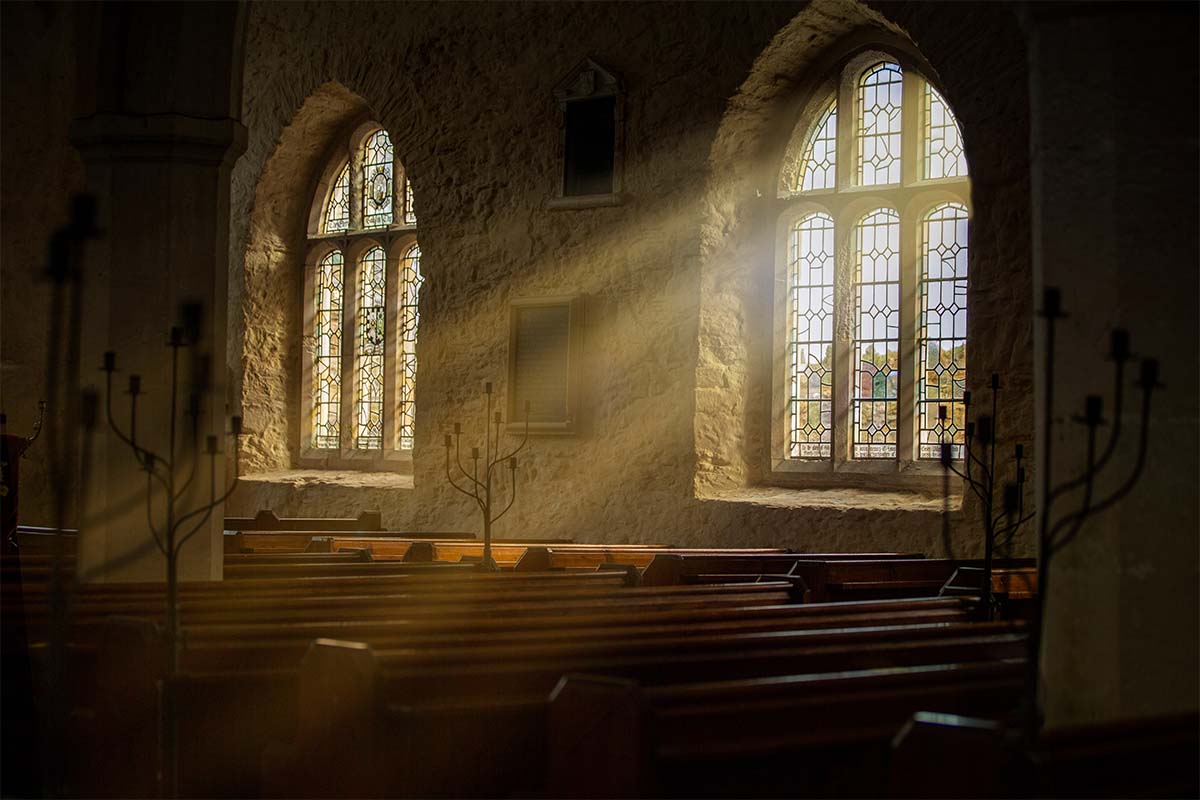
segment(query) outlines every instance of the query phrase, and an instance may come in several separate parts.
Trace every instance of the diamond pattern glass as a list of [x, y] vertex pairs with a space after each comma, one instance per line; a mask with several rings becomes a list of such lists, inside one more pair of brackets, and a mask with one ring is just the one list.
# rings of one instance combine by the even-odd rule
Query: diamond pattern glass
[[399, 321], [400, 333], [400, 344], [397, 350], [400, 358], [399, 396], [398, 400], [399, 446], [401, 450], [412, 450], [414, 446], [415, 416], [415, 387], [417, 367], [416, 345], [419, 325], [419, 293], [423, 280], [420, 270], [420, 251], [418, 245], [412, 245], [401, 260], [400, 271], [401, 291]]
[[312, 397], [312, 445], [319, 449], [336, 449], [340, 446], [341, 369], [343, 285], [343, 254], [339, 251], [332, 251], [318, 263], [315, 284]]
[[362, 183], [363, 201], [363, 227], [369, 229], [385, 227], [393, 222], [393, 146], [386, 131], [379, 130], [368, 138], [363, 149], [363, 179]]
[[932, 179], [955, 177], [966, 177], [968, 173], [961, 133], [956, 119], [942, 97], [927, 81], [924, 85], [923, 120], [923, 179]]
[[866, 70], [858, 82], [858, 125], [856, 133], [857, 168], [858, 184], [863, 185], [877, 185], [898, 184], [901, 179], [900, 160], [901, 144], [902, 74], [899, 66], [893, 63], [881, 62]]
[[852, 349], [855, 368], [852, 401], [853, 420], [852, 453], [855, 459], [893, 459], [897, 457], [897, 437], [899, 369], [899, 319], [900, 297], [899, 215], [891, 209], [879, 208], [865, 215], [855, 227], [854, 273], [855, 327]]
[[386, 332], [386, 257], [383, 248], [374, 247], [363, 256], [359, 264], [358, 277], [358, 303], [356, 349], [356, 365], [357, 379], [355, 405], [355, 448], [362, 450], [381, 450], [383, 443], [384, 370]]
[[788, 284], [789, 356], [788, 406], [789, 416], [788, 458], [827, 459], [831, 456], [832, 410], [833, 305], [835, 263], [834, 224], [832, 217], [823, 213], [813, 213], [804, 217], [793, 227], [790, 238]]
[[834, 188], [836, 179], [837, 123], [837, 111], [836, 100], [831, 100], [811, 132], [809, 140], [804, 152], [797, 190], [801, 192]]
[[[966, 383], [967, 275], [968, 212], [965, 205], [946, 203], [936, 207], [925, 216], [921, 226], [921, 316], [918, 349], [920, 364], [918, 405], [919, 425], [919, 459], [939, 459], [941, 443], [951, 443], [952, 458], [961, 459], [964, 454], [965, 409], [962, 399]], [[946, 419], [939, 419], [939, 406], [946, 406]]]

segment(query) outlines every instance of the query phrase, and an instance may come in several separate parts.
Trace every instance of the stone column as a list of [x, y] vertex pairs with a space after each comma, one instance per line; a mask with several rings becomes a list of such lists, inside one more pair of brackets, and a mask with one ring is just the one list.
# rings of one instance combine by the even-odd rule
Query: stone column
[[[1052, 463], [1044, 463], [1045, 428], [1039, 427], [1037, 475], [1049, 469], [1056, 483], [1078, 475], [1085, 464], [1085, 428], [1071, 419], [1083, 413], [1085, 395], [1104, 395], [1106, 425], [1099, 430], [1102, 444], [1114, 424], [1112, 362], [1107, 360], [1111, 328], [1128, 328], [1136, 355], [1158, 357], [1165, 389], [1153, 398], [1147, 467], [1133, 492], [1111, 510], [1089, 520], [1076, 540], [1052, 561], [1042, 668], [1047, 726], [1197, 709], [1198, 460], [1197, 197], [1197, 71], [1196, 8], [1190, 5], [1030, 3], [1023, 16], [1030, 42], [1035, 304], [1040, 309], [1043, 287], [1060, 287], [1066, 318], [1058, 325]], [[1126, 373], [1121, 445], [1095, 487], [1097, 496], [1107, 496], [1129, 475], [1136, 460], [1141, 405], [1136, 359]], [[1053, 506], [1052, 522], [1080, 506], [1079, 491]], [[1046, 350], [1045, 324], [1035, 321], [1039, 377]], [[1046, 404], [1045, 381], [1038, 380], [1038, 420]]]
[[[245, 146], [246, 130], [239, 124], [244, 5], [239, 3], [108, 3], [77, 8], [80, 62], [78, 112], [70, 136], [86, 163], [87, 189], [97, 197], [100, 239], [85, 252], [83, 336], [80, 369], [82, 387], [97, 386], [104, 393], [103, 353], [116, 352], [112, 407], [115, 420], [126, 434], [130, 426], [128, 379], [134, 372], [142, 377], [137, 424], [139, 444], [165, 455], [172, 449], [169, 432], [172, 360], [167, 338], [183, 303], [197, 303], [203, 310], [196, 352], [207, 356], [206, 366], [195, 367], [186, 357], [179, 359], [180, 401], [175, 453], [190, 453], [191, 436], [183, 401], [196, 368], [207, 374], [210, 390], [202, 404], [199, 431], [201, 451], [208, 434], [220, 437], [222, 451], [228, 451], [225, 355], [230, 169]], [[93, 463], [84, 467], [89, 499], [79, 545], [79, 574], [86, 580], [164, 580], [165, 562], [150, 536], [146, 502], [148, 478], [129, 449], [103, 425], [95, 439]], [[215, 508], [180, 556], [180, 579], [204, 579], [221, 577], [223, 508]], [[208, 499], [210, 482], [209, 459], [203, 455], [184, 511]], [[152, 515], [161, 530], [166, 502], [161, 489], [155, 492]], [[226, 459], [218, 456], [215, 477], [218, 493], [225, 481]]]

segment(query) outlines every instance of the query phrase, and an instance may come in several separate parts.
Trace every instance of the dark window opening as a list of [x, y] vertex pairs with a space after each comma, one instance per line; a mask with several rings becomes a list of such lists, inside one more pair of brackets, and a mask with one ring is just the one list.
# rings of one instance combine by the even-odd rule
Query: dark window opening
[[615, 98], [611, 96], [567, 102], [565, 109], [564, 196], [579, 196], [608, 194], [613, 193], [615, 132]]

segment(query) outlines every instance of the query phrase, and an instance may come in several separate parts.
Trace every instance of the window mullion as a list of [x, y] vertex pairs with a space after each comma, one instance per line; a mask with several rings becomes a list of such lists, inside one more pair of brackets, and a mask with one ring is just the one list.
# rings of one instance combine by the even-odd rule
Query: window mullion
[[[918, 248], [918, 222], [903, 216], [908, 204], [898, 207], [902, 214], [900, 230], [900, 334], [900, 379], [897, 421], [898, 427], [897, 454], [900, 465], [911, 462], [914, 456], [917, 405], [916, 392], [918, 361], [916, 351], [919, 321], [918, 272], [919, 267]], [[919, 180], [921, 173], [921, 101], [922, 79], [911, 71], [905, 71], [903, 81], [902, 124], [902, 179], [905, 186], [912, 186]]]
[[401, 248], [393, 248], [393, 252], [388, 254], [386, 264], [385, 296], [386, 300], [385, 325], [384, 387], [382, 429], [383, 435], [382, 450], [385, 457], [393, 454], [398, 446], [397, 383], [401, 362], [397, 350], [399, 344], [400, 330], [399, 310], [401, 301], [400, 271], [399, 266]]
[[342, 358], [340, 448], [343, 457], [353, 452], [356, 431], [355, 394], [357, 383], [355, 372], [355, 355], [357, 344], [357, 333], [356, 320], [359, 303], [358, 288], [358, 273], [360, 268], [358, 254], [354, 252], [354, 257], [344, 257], [342, 321]]

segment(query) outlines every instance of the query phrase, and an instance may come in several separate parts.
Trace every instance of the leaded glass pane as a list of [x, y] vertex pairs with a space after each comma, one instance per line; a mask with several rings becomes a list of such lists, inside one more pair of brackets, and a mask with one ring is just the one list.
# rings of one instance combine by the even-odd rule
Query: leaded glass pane
[[899, 66], [893, 63], [881, 62], [865, 71], [859, 81], [858, 94], [858, 128], [856, 134], [858, 181], [860, 185], [877, 185], [896, 184], [900, 182], [902, 86], [902, 74]]
[[404, 183], [404, 222], [409, 225], [417, 225], [417, 220], [414, 208], [414, 195], [411, 182], [405, 176]]
[[323, 232], [327, 233], [344, 231], [348, 229], [350, 216], [349, 209], [349, 186], [350, 168], [348, 162], [340, 172], [329, 194], [323, 228]]
[[419, 293], [423, 280], [420, 270], [420, 251], [418, 245], [413, 245], [404, 256], [400, 264], [401, 300], [399, 317], [400, 331], [400, 345], [398, 349], [401, 361], [400, 368], [398, 410], [399, 434], [399, 447], [403, 450], [411, 450], [414, 446], [415, 416], [415, 382], [417, 367], [416, 345], [419, 323]]
[[933, 179], [951, 177], [966, 177], [968, 173], [960, 129], [953, 114], [943, 98], [927, 81], [924, 86], [923, 121], [923, 179]]
[[[966, 207], [956, 203], [946, 203], [935, 208], [924, 218], [921, 228], [921, 319], [918, 346], [920, 365], [918, 406], [919, 426], [919, 459], [939, 459], [941, 443], [952, 444], [952, 457], [960, 460], [964, 454], [965, 407], [962, 400], [967, 378], [966, 363], [967, 308], [968, 214]], [[939, 419], [939, 406], [947, 406], [946, 420]]]
[[366, 450], [381, 449], [383, 443], [384, 371], [386, 324], [386, 257], [383, 248], [375, 247], [368, 251], [360, 261], [358, 273], [358, 305], [356, 351], [356, 365], [357, 377], [356, 396], [355, 445], [357, 449]]
[[899, 365], [900, 263], [899, 250], [899, 215], [891, 209], [881, 208], [866, 215], [855, 228], [854, 278], [853, 293], [855, 300], [855, 329], [852, 349], [855, 367], [852, 401], [853, 421], [853, 457], [857, 459], [889, 459], [897, 457], [897, 437]]
[[368, 138], [364, 146], [363, 157], [363, 226], [368, 229], [385, 227], [393, 222], [393, 146], [386, 131], [380, 130]]
[[789, 248], [789, 293], [788, 308], [789, 330], [789, 423], [788, 454], [790, 458], [827, 459], [831, 456], [832, 412], [833, 302], [835, 268], [834, 225], [832, 218], [825, 213], [814, 213], [803, 218], [792, 229]]
[[343, 287], [343, 254], [339, 251], [333, 251], [323, 258], [318, 265], [315, 279], [312, 396], [312, 445], [319, 449], [337, 449], [340, 445], [342, 323]]
[[836, 178], [836, 151], [837, 109], [835, 99], [828, 104], [814, 127], [804, 153], [798, 187], [798, 191], [807, 191], [834, 188]]

